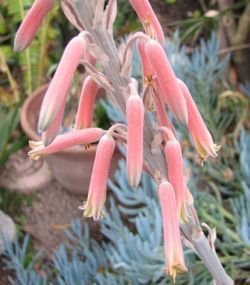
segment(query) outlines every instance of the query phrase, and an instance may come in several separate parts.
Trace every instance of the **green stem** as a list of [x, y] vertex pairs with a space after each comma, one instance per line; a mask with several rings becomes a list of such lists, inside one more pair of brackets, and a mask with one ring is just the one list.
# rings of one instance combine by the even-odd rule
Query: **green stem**
[[45, 62], [46, 58], [45, 60], [46, 45], [48, 33], [48, 28], [50, 20], [48, 16], [45, 20], [45, 21], [41, 28], [41, 34], [39, 38], [39, 44], [40, 48], [39, 55], [38, 70], [38, 74], [36, 82], [36, 87], [38, 87], [42, 84], [43, 80], [44, 68], [46, 64]]
[[[25, 79], [26, 82], [25, 87], [25, 93], [27, 94], [31, 94], [32, 90], [32, 82], [31, 65], [30, 54], [30, 50], [28, 47], [25, 51], [25, 57], [27, 69], [27, 77]], [[19, 5], [19, 9], [22, 20], [24, 17], [24, 5], [23, 0], [18, 0]]]

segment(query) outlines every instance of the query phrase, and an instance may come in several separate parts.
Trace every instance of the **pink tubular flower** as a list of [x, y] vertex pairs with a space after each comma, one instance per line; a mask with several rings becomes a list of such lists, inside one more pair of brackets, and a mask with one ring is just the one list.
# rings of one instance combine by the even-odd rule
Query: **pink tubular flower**
[[91, 127], [93, 118], [94, 105], [97, 93], [99, 89], [99, 87], [97, 83], [89, 76], [87, 76], [83, 84], [78, 109], [76, 116], [75, 129], [78, 129], [87, 128]]
[[48, 146], [44, 146], [42, 142], [38, 142], [30, 141], [30, 145], [32, 149], [28, 154], [31, 158], [35, 159], [39, 159], [42, 155], [43, 156], [58, 152], [60, 151], [76, 145], [87, 144], [93, 143], [99, 140], [105, 133], [106, 132], [102, 129], [98, 128], [90, 128], [82, 130], [77, 130], [57, 136], [55, 140], [50, 144]]
[[176, 202], [178, 217], [185, 221], [187, 220], [186, 211], [186, 207], [185, 203], [186, 201], [186, 188], [184, 174], [184, 166], [182, 154], [181, 147], [179, 143], [176, 139], [169, 139], [166, 144], [164, 149], [165, 155], [167, 162], [168, 175], [168, 179], [171, 184], [175, 190]]
[[54, 0], [35, 0], [31, 8], [22, 22], [16, 34], [14, 42], [14, 51], [19, 52], [23, 50], [28, 46], [35, 36], [36, 33], [43, 20], [47, 14], [52, 8], [54, 3]]
[[58, 134], [60, 130], [63, 117], [64, 113], [64, 105], [63, 108], [60, 110], [55, 119], [46, 131], [42, 133], [42, 140], [44, 145], [46, 146], [50, 144], [55, 138]]
[[38, 127], [39, 131], [45, 131], [53, 121], [57, 115], [60, 110], [65, 104], [67, 94], [73, 79], [74, 73], [80, 61], [84, 54], [85, 50], [85, 42], [84, 35], [81, 33], [70, 41], [66, 47], [57, 69], [46, 93], [43, 101], [40, 113]]
[[147, 57], [145, 48], [146, 44], [146, 41], [142, 39], [138, 39], [140, 40], [137, 40], [137, 46], [141, 61], [142, 69], [142, 71], [144, 78], [145, 83], [148, 83], [148, 77], [152, 77], [154, 73], [154, 72], [153, 68], [148, 58]]
[[208, 156], [215, 157], [213, 158], [217, 157], [217, 153], [221, 146], [214, 144], [213, 139], [205, 124], [195, 103], [185, 83], [182, 81], [178, 79], [178, 83], [185, 98], [187, 104], [189, 121], [188, 122], [188, 128], [191, 135], [194, 141], [195, 145], [200, 157], [202, 160], [202, 162], [206, 160]]
[[115, 149], [115, 142], [112, 136], [108, 133], [101, 138], [97, 148], [96, 153], [93, 169], [91, 177], [89, 189], [88, 196], [87, 200], [83, 207], [79, 207], [84, 210], [84, 215], [87, 217], [93, 217], [95, 221], [99, 219], [102, 214], [102, 210], [104, 203], [106, 199], [106, 190], [109, 170], [113, 153]]
[[127, 173], [128, 181], [131, 187], [136, 188], [139, 184], [142, 172], [143, 162], [143, 136], [144, 114], [144, 108], [143, 103], [141, 98], [138, 94], [135, 86], [131, 82], [130, 86], [131, 92], [130, 90], [130, 95], [126, 102], [126, 107], [127, 129], [127, 152], [126, 157]]
[[188, 120], [188, 113], [186, 104], [185, 99], [181, 91], [177, 81], [176, 77], [165, 52], [161, 45], [157, 41], [153, 40], [149, 40], [146, 45], [147, 56], [152, 65], [154, 70], [157, 77], [157, 81], [159, 82], [160, 94], [164, 96], [163, 100], [174, 114], [182, 123], [187, 124]]
[[158, 193], [161, 207], [163, 222], [164, 244], [164, 248], [166, 260], [166, 264], [167, 274], [171, 276], [175, 282], [176, 274], [179, 273], [188, 271], [185, 265], [183, 251], [181, 241], [179, 225], [177, 217], [177, 212], [175, 196], [174, 190], [171, 184], [165, 181], [159, 185]]
[[165, 41], [165, 39], [164, 34], [161, 26], [151, 6], [148, 0], [129, 0], [133, 8], [136, 12], [147, 34], [154, 39], [158, 40], [162, 45]]

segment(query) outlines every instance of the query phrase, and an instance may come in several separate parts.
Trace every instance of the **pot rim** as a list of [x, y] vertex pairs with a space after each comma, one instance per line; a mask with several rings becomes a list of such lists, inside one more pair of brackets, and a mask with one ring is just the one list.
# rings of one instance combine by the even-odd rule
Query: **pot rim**
[[[49, 83], [47, 83], [40, 87], [25, 99], [23, 106], [21, 107], [20, 114], [20, 123], [23, 130], [27, 137], [32, 140], [37, 141], [41, 140], [41, 138], [33, 128], [31, 124], [28, 119], [28, 116], [27, 116], [30, 106], [35, 101], [45, 93], [49, 85]], [[60, 153], [70, 153], [95, 152], [97, 147], [95, 144], [91, 144], [91, 146], [87, 149], [85, 149], [80, 146], [76, 146], [60, 151]]]

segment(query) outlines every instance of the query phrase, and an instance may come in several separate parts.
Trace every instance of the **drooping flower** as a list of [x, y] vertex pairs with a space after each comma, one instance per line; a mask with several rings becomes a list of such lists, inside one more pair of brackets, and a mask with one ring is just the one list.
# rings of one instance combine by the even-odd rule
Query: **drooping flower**
[[55, 119], [46, 131], [42, 133], [42, 139], [44, 146], [46, 146], [50, 144], [56, 137], [58, 134], [60, 130], [63, 117], [64, 113], [64, 105], [58, 113]]
[[170, 183], [165, 181], [159, 185], [158, 194], [160, 202], [161, 209], [162, 215], [163, 228], [164, 238], [164, 247], [166, 262], [166, 266], [167, 274], [171, 276], [175, 282], [176, 274], [179, 273], [188, 271], [185, 265], [183, 251], [181, 241], [180, 233], [179, 224], [177, 216], [177, 211], [175, 195], [174, 189]]
[[68, 44], [65, 49], [62, 57], [55, 73], [47, 91], [43, 100], [39, 118], [38, 127], [39, 131], [45, 131], [53, 121], [62, 107], [65, 105], [66, 99], [67, 94], [72, 82], [74, 74], [79, 63], [84, 54], [85, 50], [85, 39], [84, 32], [78, 35], [71, 40]]
[[84, 216], [89, 217], [93, 217], [94, 220], [98, 220], [102, 215], [102, 210], [106, 197], [107, 183], [109, 170], [112, 158], [115, 148], [115, 142], [111, 134], [107, 133], [101, 138], [97, 147], [96, 154], [94, 162], [93, 170], [91, 176], [90, 184], [89, 189], [87, 201], [83, 204], [85, 205], [79, 208], [84, 210]]
[[165, 155], [167, 163], [168, 177], [168, 179], [175, 191], [176, 202], [178, 217], [180, 219], [183, 221], [187, 221], [186, 206], [186, 189], [184, 173], [184, 164], [182, 154], [181, 147], [179, 143], [176, 139], [169, 139], [166, 143], [164, 150]]
[[136, 188], [139, 184], [142, 172], [143, 162], [143, 136], [144, 114], [144, 109], [143, 102], [137, 91], [137, 87], [130, 83], [130, 95], [126, 102], [126, 107], [127, 129], [127, 150], [126, 157], [127, 173], [128, 181], [131, 187]]
[[151, 63], [150, 62], [147, 56], [145, 48], [146, 46], [146, 40], [142, 39], [138, 39], [137, 42], [137, 46], [141, 61], [142, 68], [142, 72], [144, 77], [144, 83], [147, 84], [151, 83], [152, 77], [154, 74], [155, 73]]
[[163, 44], [165, 40], [164, 34], [161, 26], [150, 4], [148, 0], [129, 0], [133, 8], [137, 14], [147, 34], [154, 39], [158, 40], [159, 42]]
[[[153, 68], [151, 63], [148, 58], [146, 52], [146, 46], [147, 40], [143, 39], [137, 39], [137, 45], [141, 61], [143, 77], [144, 91], [143, 96], [146, 109], [150, 111], [156, 111], [157, 116], [156, 117], [158, 121], [159, 125], [167, 127], [172, 129], [171, 121], [169, 121], [164, 102], [163, 102], [161, 94], [160, 95], [161, 90]], [[165, 134], [162, 135], [165, 136]]]
[[188, 113], [185, 99], [178, 84], [178, 82], [165, 52], [163, 48], [157, 41], [153, 40], [148, 40], [146, 46], [147, 56], [154, 70], [157, 77], [157, 81], [159, 84], [160, 93], [164, 101], [176, 117], [183, 123], [187, 125], [188, 121]]
[[213, 139], [203, 120], [201, 115], [188, 89], [188, 88], [184, 82], [178, 79], [178, 83], [185, 98], [188, 110], [188, 128], [191, 135], [194, 141], [195, 145], [201, 159], [202, 159], [202, 163], [204, 161], [210, 156], [214, 158], [217, 157], [217, 153], [221, 146], [214, 144]]
[[44, 146], [42, 141], [38, 142], [30, 141], [30, 145], [32, 149], [28, 154], [31, 158], [35, 159], [39, 159], [42, 155], [43, 156], [58, 152], [73, 146], [78, 145], [87, 145], [91, 143], [97, 142], [105, 133], [106, 132], [102, 129], [98, 128], [90, 128], [81, 130], [76, 130], [64, 134], [58, 135], [52, 143], [46, 146]]
[[21, 24], [16, 34], [14, 42], [14, 51], [19, 52], [23, 50], [30, 44], [33, 39], [43, 20], [48, 13], [52, 8], [54, 3], [54, 0], [35, 0], [31, 8], [28, 12]]
[[97, 83], [89, 76], [87, 76], [83, 84], [83, 85], [77, 111], [75, 125], [75, 129], [89, 128], [92, 124], [93, 118], [94, 105], [97, 93], [99, 89], [99, 87]]

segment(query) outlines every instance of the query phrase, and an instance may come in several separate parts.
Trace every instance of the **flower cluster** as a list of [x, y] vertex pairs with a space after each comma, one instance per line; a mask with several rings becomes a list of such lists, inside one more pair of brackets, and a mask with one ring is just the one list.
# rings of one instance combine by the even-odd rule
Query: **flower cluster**
[[[129, 37], [125, 47], [120, 49], [120, 75], [128, 78], [127, 86], [121, 86], [123, 98], [116, 98], [111, 78], [96, 67], [110, 60], [97, 44], [89, 31], [82, 31], [68, 43], [52, 80], [43, 101], [39, 117], [38, 128], [42, 133], [42, 141], [29, 143], [33, 149], [29, 152], [29, 156], [35, 159], [78, 144], [85, 145], [99, 141], [96, 153], [87, 200], [82, 207], [85, 216], [92, 217], [97, 221], [102, 215], [102, 210], [106, 196], [106, 188], [111, 160], [117, 141], [121, 141], [127, 147], [126, 157], [128, 182], [134, 189], [139, 185], [142, 171], [150, 169], [150, 162], [144, 147], [147, 142], [144, 136], [148, 131], [145, 126], [145, 114], [151, 112], [155, 114], [155, 119], [151, 141], [151, 155], [155, 152], [161, 152], [165, 158], [166, 165], [165, 170], [159, 169], [148, 171], [155, 179], [158, 184], [158, 194], [162, 212], [167, 273], [175, 279], [176, 273], [186, 271], [181, 242], [180, 223], [186, 223], [190, 217], [188, 209], [192, 203], [192, 197], [187, 187], [186, 171], [183, 160], [181, 147], [176, 137], [176, 132], [168, 116], [170, 111], [179, 123], [187, 127], [200, 157], [204, 161], [208, 156], [216, 157], [219, 147], [213, 141], [212, 137], [205, 124], [185, 83], [176, 77], [163, 47], [165, 40], [161, 26], [148, 0], [129, 0], [132, 6], [136, 12], [144, 28], [145, 33], [139, 32]], [[92, 122], [95, 99], [99, 88], [104, 88], [112, 100], [122, 101], [127, 120], [126, 125], [117, 124], [106, 130], [92, 127]], [[75, 127], [71, 132], [58, 135], [63, 116], [67, 94], [71, 86], [73, 77], [79, 64], [83, 64], [89, 74], [84, 81], [75, 122]], [[48, 0], [36, 0], [20, 27], [17, 33], [15, 41], [15, 50], [20, 51], [27, 47], [33, 38], [43, 19], [52, 7], [54, 1]], [[104, 9], [104, 1], [97, 1], [94, 23], [95, 28], [100, 25], [110, 34], [117, 9], [115, 1], [110, 0]], [[132, 49], [131, 45], [136, 41], [142, 65], [143, 79], [143, 90], [139, 91], [138, 82], [134, 79], [129, 77], [129, 68]]]

